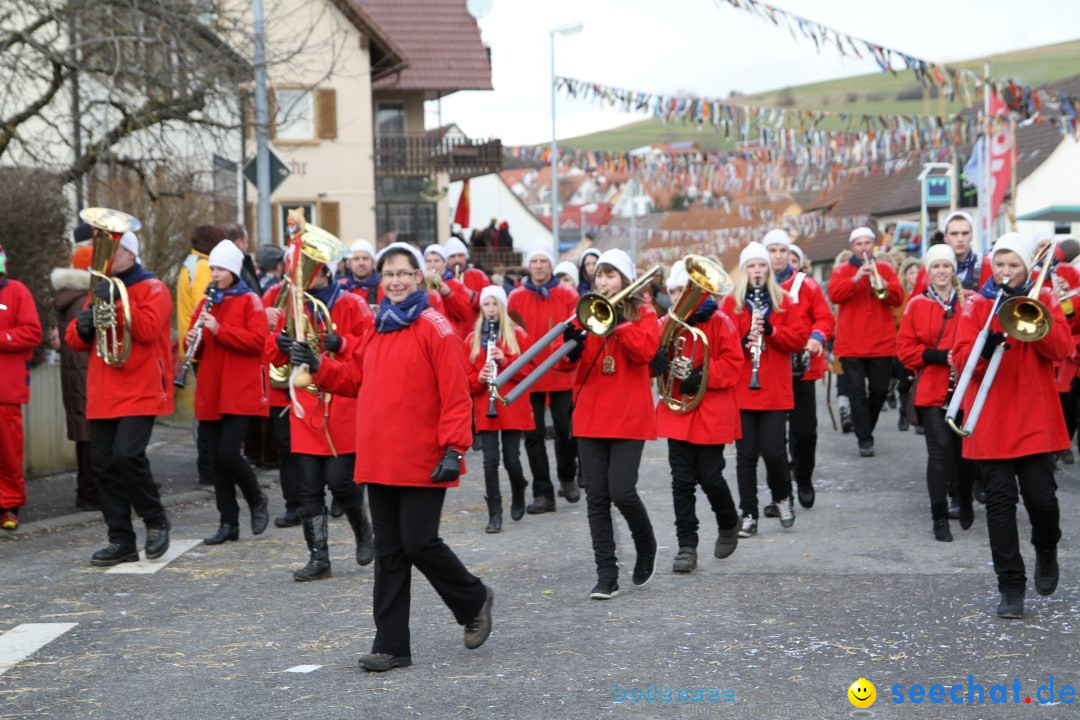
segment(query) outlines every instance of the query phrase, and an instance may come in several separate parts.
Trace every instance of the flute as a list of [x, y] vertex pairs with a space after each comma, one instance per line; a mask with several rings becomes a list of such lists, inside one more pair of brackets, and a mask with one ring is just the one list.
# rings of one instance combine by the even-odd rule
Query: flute
[[206, 288], [205, 293], [207, 298], [202, 311], [193, 328], [198, 333], [188, 348], [184, 362], [177, 377], [174, 381], [174, 386], [180, 388], [186, 388], [186, 376], [192, 365], [193, 360], [202, 340], [202, 330], [206, 317], [213, 308], [213, 294], [217, 289], [216, 283], [211, 281]]

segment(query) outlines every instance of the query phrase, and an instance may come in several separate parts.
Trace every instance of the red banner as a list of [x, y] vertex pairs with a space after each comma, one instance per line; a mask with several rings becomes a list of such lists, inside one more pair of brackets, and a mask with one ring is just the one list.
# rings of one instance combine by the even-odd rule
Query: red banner
[[990, 136], [990, 195], [991, 199], [990, 218], [995, 218], [1011, 181], [1013, 169], [1012, 151], [1015, 140], [1009, 121], [1003, 118], [998, 118], [997, 115], [1007, 113], [1007, 108], [995, 93], [990, 99], [990, 109], [992, 129]]
[[456, 209], [453, 222], [458, 224], [464, 229], [469, 227], [470, 212], [469, 193], [469, 179], [463, 180], [463, 187]]

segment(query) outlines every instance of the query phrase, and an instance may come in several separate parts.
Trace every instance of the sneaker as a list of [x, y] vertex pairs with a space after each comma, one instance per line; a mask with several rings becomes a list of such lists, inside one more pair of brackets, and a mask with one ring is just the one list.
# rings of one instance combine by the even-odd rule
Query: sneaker
[[798, 483], [797, 490], [799, 503], [804, 508], [808, 509], [813, 507], [816, 497], [815, 489], [810, 481], [803, 483]]
[[874, 448], [873, 441], [860, 441], [858, 444], [858, 448], [860, 457], [874, 457]]
[[738, 533], [739, 538], [748, 538], [757, 534], [757, 519], [750, 515], [743, 516], [741, 527]]
[[398, 667], [406, 667], [412, 665], [411, 656], [396, 656], [386, 653], [370, 653], [361, 656], [358, 661], [358, 666], [362, 669], [372, 672], [385, 672]]
[[644, 552], [638, 552], [632, 576], [632, 583], [636, 586], [642, 586], [648, 582], [655, 574], [656, 562], [656, 545], [654, 541], [651, 550]]
[[780, 515], [777, 503], [773, 502], [766, 505], [763, 509], [763, 516], [767, 518], [776, 518]]
[[17, 530], [20, 524], [17, 516], [12, 511], [5, 511], [0, 514], [0, 528], [7, 531], [13, 531]]
[[681, 547], [678, 551], [673, 563], [672, 571], [675, 573], [685, 574], [693, 572], [697, 566], [697, 558], [696, 549], [691, 547]]
[[1023, 614], [1024, 596], [1024, 590], [1018, 591], [1002, 592], [1001, 599], [997, 608], [997, 613], [998, 617], [1008, 619], [1017, 619], [1021, 618]]
[[464, 644], [467, 649], [475, 649], [480, 647], [488, 638], [491, 632], [493, 623], [491, 612], [494, 596], [493, 590], [485, 585], [486, 597], [477, 617], [465, 625], [464, 634]]
[[608, 580], [600, 579], [591, 591], [590, 598], [596, 600], [607, 600], [613, 598], [619, 594], [619, 587], [616, 579], [612, 579]]
[[1036, 564], [1034, 574], [1034, 582], [1035, 588], [1039, 595], [1048, 596], [1054, 592], [1057, 586], [1059, 578], [1059, 568], [1056, 553], [1056, 547], [1044, 549], [1036, 548]]
[[780, 522], [782, 527], [787, 528], [791, 528], [795, 522], [795, 513], [794, 508], [793, 499], [790, 495], [787, 499], [782, 500], [778, 503]]
[[839, 410], [841, 429], [844, 434], [848, 434], [854, 431], [854, 425], [849, 406], [847, 405], [841, 405]]

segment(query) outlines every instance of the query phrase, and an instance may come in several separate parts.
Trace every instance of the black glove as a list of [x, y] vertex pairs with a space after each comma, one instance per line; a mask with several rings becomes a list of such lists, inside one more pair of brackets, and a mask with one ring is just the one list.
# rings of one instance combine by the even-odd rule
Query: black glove
[[766, 336], [770, 336], [774, 333], [774, 329], [769, 319], [766, 317], [763, 321], [763, 334]]
[[451, 448], [447, 448], [443, 457], [439, 462], [429, 477], [436, 483], [452, 482], [458, 478], [460, 474], [460, 468], [461, 454], [457, 451]]
[[620, 308], [616, 306], [615, 311], [615, 317], [616, 325], [622, 324], [626, 319], [622, 313]]
[[112, 284], [108, 281], [103, 279], [96, 284], [93, 291], [94, 296], [106, 302], [111, 302], [110, 293], [110, 288]]
[[577, 362], [581, 358], [584, 351], [587, 334], [584, 330], [581, 330], [573, 326], [568, 326], [563, 333], [563, 337], [564, 343], [568, 343], [572, 340], [577, 342], [576, 347], [565, 356], [570, 362]]
[[288, 356], [292, 350], [293, 342], [293, 338], [292, 338], [283, 332], [277, 335], [276, 340], [277, 348], [284, 354]]
[[306, 342], [294, 342], [290, 354], [290, 364], [295, 367], [306, 364], [312, 373], [317, 373], [319, 365], [319, 359]]
[[670, 366], [670, 361], [664, 348], [658, 348], [652, 359], [649, 361], [650, 377], [657, 377], [665, 374]]
[[76, 333], [83, 342], [90, 342], [93, 338], [95, 334], [95, 328], [93, 324], [93, 310], [89, 308], [78, 311], [75, 317], [76, 326]]
[[[989, 361], [998, 345], [1006, 342], [1007, 337], [1002, 331], [994, 331], [989, 334], [982, 350], [981, 356]], [[1008, 344], [1004, 345], [1008, 349]]]
[[699, 366], [693, 369], [688, 376], [681, 384], [681, 392], [685, 394], [692, 395], [696, 394], [700, 388], [703, 372], [703, 368]]
[[922, 352], [922, 357], [924, 364], [931, 364], [948, 365], [948, 351], [943, 349], [927, 348]]
[[343, 345], [343, 340], [341, 336], [335, 333], [328, 333], [324, 339], [324, 347], [327, 352], [337, 353]]

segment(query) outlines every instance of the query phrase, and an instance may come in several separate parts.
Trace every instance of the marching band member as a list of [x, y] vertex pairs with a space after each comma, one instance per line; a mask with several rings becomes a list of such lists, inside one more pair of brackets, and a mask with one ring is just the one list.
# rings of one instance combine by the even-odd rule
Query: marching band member
[[32, 294], [24, 284], [8, 277], [6, 252], [0, 245], [0, 378], [0, 433], [3, 437], [0, 447], [0, 529], [14, 531], [19, 527], [18, 511], [26, 502], [26, 490], [23, 469], [24, 436], [21, 405], [29, 402], [30, 375], [29, 370], [33, 350], [41, 343], [42, 329]]
[[475, 317], [469, 289], [455, 278], [453, 270], [448, 267], [446, 250], [440, 244], [433, 244], [424, 249], [424, 255], [427, 271], [427, 288], [439, 295], [445, 310], [442, 314], [452, 322], [460, 338], [464, 339], [471, 330]]
[[[580, 492], [575, 481], [577, 448], [571, 434], [570, 418], [573, 401], [574, 371], [562, 371], [559, 364], [532, 385], [529, 396], [536, 428], [525, 433], [525, 447], [533, 483], [533, 502], [528, 505], [527, 512], [537, 514], [555, 511], [555, 491], [552, 483], [545, 441], [545, 408], [549, 403], [555, 434], [554, 440], [557, 476], [564, 496], [568, 502], [575, 503], [580, 499]], [[508, 310], [523, 319], [528, 336], [536, 340], [575, 313], [577, 296], [558, 282], [553, 273], [555, 262], [551, 250], [539, 245], [529, 250], [525, 259], [530, 278], [508, 295]], [[553, 347], [542, 351], [535, 357], [535, 365], [539, 365], [554, 351]]]
[[[732, 319], [742, 343], [745, 361], [736, 388], [742, 435], [736, 442], [736, 466], [742, 521], [739, 535], [744, 538], [756, 535], [758, 530], [757, 467], [759, 457], [764, 459], [772, 501], [778, 505], [778, 516], [784, 529], [792, 527], [795, 521], [790, 474], [784, 441], [786, 415], [794, 406], [790, 353], [802, 351], [808, 332], [801, 314], [793, 311], [790, 297], [776, 282], [770, 269], [769, 254], [763, 245], [752, 241], [740, 252], [739, 265], [740, 269], [733, 294], [724, 299], [720, 309]], [[753, 359], [755, 346], [761, 348], [757, 363]], [[751, 389], [758, 373], [760, 389]]]
[[453, 276], [464, 285], [469, 295], [470, 303], [476, 316], [479, 316], [479, 295], [484, 288], [492, 284], [490, 279], [484, 271], [469, 264], [469, 251], [467, 246], [459, 237], [451, 237], [444, 247], [446, 252], [448, 269], [452, 272]]
[[[801, 375], [794, 379], [793, 390], [794, 407], [788, 415], [788, 432], [793, 471], [799, 502], [803, 508], [811, 508], [816, 500], [812, 479], [816, 462], [817, 428], [816, 383], [824, 374], [826, 367], [825, 348], [835, 329], [835, 319], [819, 285], [800, 269], [801, 255], [797, 256], [787, 231], [779, 229], [767, 232], [763, 240], [770, 259], [770, 266], [775, 280], [789, 296], [794, 310], [802, 315], [804, 324], [810, 332], [803, 349], [791, 356], [793, 371]], [[765, 517], [775, 517], [770, 509], [779, 511], [770, 504], [764, 508]]]
[[924, 292], [911, 298], [905, 310], [897, 340], [898, 356], [903, 365], [917, 374], [914, 403], [923, 426], [928, 455], [926, 475], [935, 540], [947, 542], [952, 541], [949, 519], [948, 492], [955, 487], [958, 500], [960, 526], [966, 530], [973, 524], [972, 490], [974, 477], [974, 463], [961, 457], [961, 440], [945, 423], [945, 411], [956, 370], [952, 363], [952, 352], [964, 296], [957, 279], [955, 254], [947, 244], [930, 246], [924, 258], [930, 283]]
[[[363, 488], [354, 482], [357, 437], [355, 432], [356, 402], [355, 397], [337, 397], [313, 393], [306, 388], [297, 388], [294, 393], [303, 411], [302, 415], [294, 410], [289, 413], [289, 438], [299, 477], [299, 515], [310, 555], [307, 565], [292, 572], [296, 581], [311, 581], [332, 577], [328, 546], [329, 515], [325, 502], [327, 488], [349, 522], [356, 540], [356, 560], [361, 567], [370, 564], [374, 558], [373, 532], [365, 512]], [[374, 316], [368, 304], [360, 295], [348, 292], [344, 286], [333, 282], [334, 263], [320, 265], [308, 284], [307, 292], [323, 304], [330, 313], [330, 319], [323, 318], [321, 312], [310, 300], [305, 300], [304, 307], [308, 322], [317, 327], [321, 324], [327, 329], [321, 340], [323, 350], [345, 359], [360, 346], [362, 336], [374, 325]], [[265, 349], [272, 365], [288, 364], [294, 339], [285, 333], [287, 316], [282, 312], [276, 323], [272, 336], [267, 339]]]
[[[1061, 535], [1060, 516], [1054, 477], [1054, 454], [1070, 446], [1061, 412], [1045, 412], [1057, 403], [1052, 366], [1071, 353], [1072, 343], [1067, 322], [1052, 288], [1043, 286], [1038, 300], [1049, 310], [1050, 331], [1043, 339], [1032, 342], [1011, 341], [1003, 332], [997, 316], [990, 323], [990, 333], [975, 367], [975, 377], [968, 387], [963, 406], [968, 412], [978, 390], [978, 381], [998, 345], [1005, 344], [996, 378], [987, 394], [980, 421], [963, 444], [963, 457], [976, 460], [986, 494], [986, 513], [991, 552], [1001, 598], [996, 614], [1004, 618], [1022, 617], [1026, 580], [1016, 521], [1016, 505], [1021, 495], [1031, 523], [1031, 539], [1036, 555], [1034, 582], [1036, 591], [1043, 596], [1053, 594], [1058, 582], [1057, 545]], [[1030, 240], [1019, 233], [1007, 233], [998, 239], [992, 250], [993, 279], [967, 301], [960, 319], [953, 353], [955, 367], [965, 367], [976, 339], [994, 307], [997, 293], [1004, 284], [1006, 297], [1024, 296], [1031, 285], [1032, 256]], [[1017, 423], [1018, 402], [1033, 410]]]
[[[267, 386], [263, 360], [263, 346], [268, 332], [267, 317], [257, 293], [240, 279], [244, 253], [232, 242], [225, 240], [214, 247], [209, 256], [211, 276], [217, 287], [211, 296], [200, 301], [193, 314], [186, 341], [189, 345], [202, 335], [197, 354], [200, 358], [200, 370], [196, 387], [195, 417], [203, 426], [214, 471], [215, 498], [220, 520], [218, 530], [203, 541], [208, 546], [239, 539], [239, 509], [236, 499], [236, 485], [240, 487], [250, 509], [252, 535], [263, 533], [269, 521], [268, 499], [259, 486], [256, 475], [242, 454], [242, 448], [252, 416], [265, 416], [268, 411]], [[209, 298], [213, 308], [206, 314], [202, 310]], [[203, 324], [201, 328], [194, 327], [201, 315]]]
[[579, 278], [579, 284], [577, 290], [579, 297], [593, 291], [593, 281], [597, 259], [601, 254], [601, 250], [594, 248], [588, 248], [582, 252], [578, 262]]
[[[700, 404], [692, 411], [680, 414], [673, 411], [663, 402], [658, 404], [656, 414], [657, 434], [668, 439], [668, 457], [672, 478], [672, 489], [678, 550], [673, 563], [673, 573], [689, 573], [696, 569], [699, 522], [695, 510], [695, 488], [700, 485], [716, 518], [718, 533], [713, 555], [720, 560], [731, 555], [737, 547], [740, 518], [723, 473], [725, 467], [724, 446], [740, 438], [741, 428], [735, 387], [740, 378], [744, 359], [739, 337], [730, 318], [718, 309], [717, 299], [708, 295], [685, 322], [704, 332], [709, 350], [709, 367], [705, 370], [707, 389]], [[690, 280], [681, 259], [673, 265], [665, 286], [674, 308]], [[679, 394], [691, 395], [699, 391], [703, 372], [704, 347], [697, 347], [692, 360], [694, 367], [689, 377], [678, 385]], [[682, 336], [690, 342], [690, 334], [684, 331]]]
[[365, 239], [358, 239], [351, 245], [351, 255], [346, 263], [345, 276], [338, 281], [349, 291], [360, 295], [368, 305], [377, 304], [380, 300], [379, 294], [380, 278], [374, 267], [374, 249], [371, 243]]
[[469, 572], [439, 536], [440, 517], [447, 488], [456, 487], [463, 467], [463, 451], [472, 443], [471, 410], [464, 354], [451, 322], [428, 307], [420, 253], [406, 243], [394, 243], [381, 250], [375, 261], [385, 295], [374, 329], [348, 358], [341, 360], [316, 356], [306, 343], [294, 343], [290, 359], [293, 365], [308, 364], [319, 388], [356, 399], [357, 456], [355, 481], [366, 485], [375, 529], [375, 553], [373, 611], [376, 633], [371, 652], [358, 659], [361, 668], [378, 673], [411, 664], [409, 622], [411, 570], [420, 569], [465, 629], [465, 647], [475, 649], [484, 643], [491, 631], [493, 592]]
[[[131, 353], [123, 364], [110, 366], [95, 352], [95, 326], [90, 301], [67, 326], [65, 340], [74, 351], [89, 351], [86, 416], [89, 422], [92, 468], [98, 483], [100, 508], [108, 529], [109, 545], [93, 554], [91, 565], [107, 567], [140, 559], [130, 516], [133, 509], [147, 527], [145, 552], [148, 559], [160, 558], [169, 547], [169, 523], [146, 453], [156, 416], [173, 413], [173, 382], [170, 328], [173, 304], [167, 287], [138, 263], [138, 238], [127, 231], [121, 237], [109, 273], [126, 285], [132, 327], [120, 327], [119, 333], [130, 334]], [[103, 279], [94, 285], [93, 295], [106, 302], [109, 298], [109, 286]], [[114, 303], [119, 324], [123, 324], [122, 300]]]
[[[502, 446], [502, 460], [511, 481], [511, 518], [517, 522], [525, 513], [525, 490], [527, 483], [523, 472], [520, 455], [522, 432], [533, 430], [535, 425], [530, 406], [523, 402], [494, 407], [497, 416], [490, 417], [491, 397], [488, 382], [528, 347], [528, 334], [509, 317], [506, 306], [506, 292], [500, 287], [492, 285], [481, 289], [481, 316], [477, 319], [474, 330], [465, 341], [470, 384], [474, 402], [473, 422], [482, 447], [486, 497], [489, 512], [488, 533], [499, 533], [502, 526], [502, 504], [499, 479], [500, 439]], [[516, 383], [510, 382], [502, 388], [503, 395], [511, 390]], [[520, 380], [527, 375], [530, 366], [526, 366], [516, 379]]]
[[[617, 559], [611, 505], [616, 506], [629, 525], [637, 554], [631, 582], [640, 587], [654, 575], [657, 545], [650, 519], [636, 488], [644, 441], [656, 439], [655, 414], [650, 380], [650, 365], [657, 354], [659, 323], [651, 304], [631, 295], [616, 307], [616, 328], [606, 338], [588, 334], [572, 325], [564, 333], [564, 342], [574, 338], [579, 344], [558, 365], [574, 371], [573, 431], [582, 465], [590, 531], [598, 579], [590, 597], [601, 601], [619, 594]], [[623, 250], [611, 249], [599, 256], [594, 281], [598, 292], [610, 298], [636, 280], [636, 267]]]
[[[970, 214], [964, 211], [953, 211], [948, 214], [942, 224], [944, 242], [954, 251], [958, 267], [957, 276], [963, 289], [978, 292], [992, 276], [992, 263], [989, 256], [981, 257], [972, 248], [974, 220]], [[924, 266], [920, 271], [911, 292], [912, 295], [921, 295], [926, 288], [929, 281], [927, 273], [928, 268]]]
[[572, 290], [577, 294], [579, 286], [579, 273], [578, 268], [574, 263], [567, 261], [563, 261], [556, 265], [554, 271], [556, 279], [564, 286]]
[[[852, 257], [833, 271], [828, 284], [828, 297], [837, 307], [837, 324], [834, 352], [843, 367], [860, 457], [874, 457], [873, 433], [888, 391], [895, 345], [896, 326], [890, 309], [903, 303], [903, 293], [895, 271], [887, 263], [874, 263], [871, 258], [877, 234], [867, 226], [852, 230], [849, 239]], [[882, 299], [876, 298], [874, 286], [880, 277]]]

